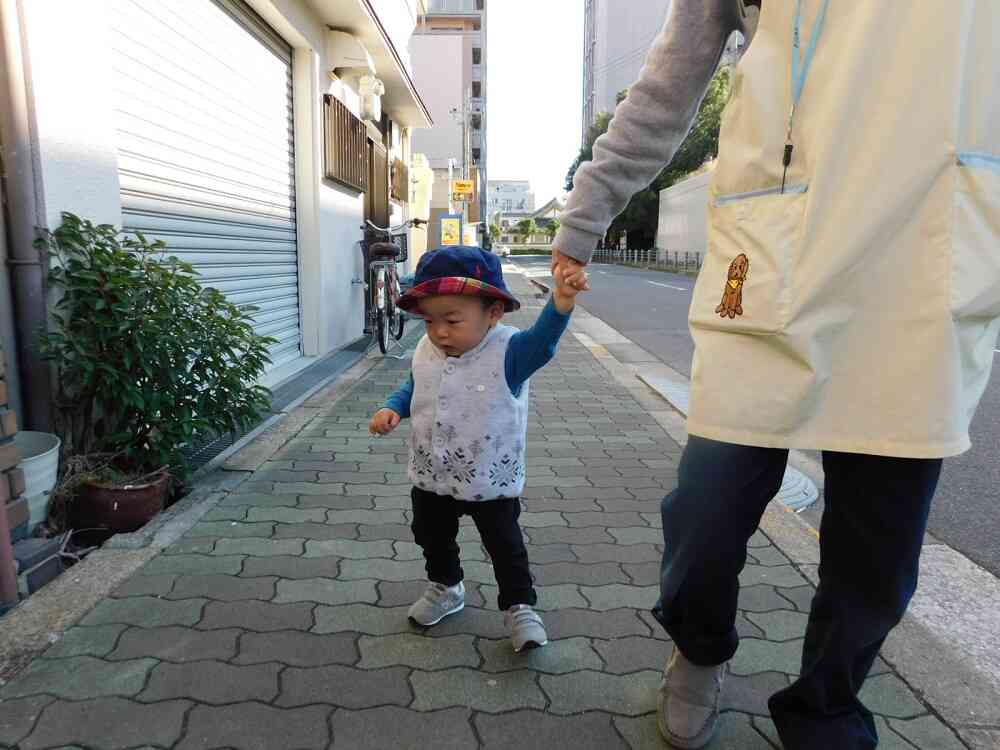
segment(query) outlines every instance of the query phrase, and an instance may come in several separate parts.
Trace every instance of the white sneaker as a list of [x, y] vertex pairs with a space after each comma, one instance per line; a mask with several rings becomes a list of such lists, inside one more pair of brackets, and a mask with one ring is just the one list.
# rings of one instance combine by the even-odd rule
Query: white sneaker
[[675, 647], [672, 656], [666, 665], [658, 696], [658, 725], [661, 735], [671, 746], [684, 750], [698, 750], [709, 744], [714, 738], [718, 730], [720, 697], [727, 665], [704, 667], [693, 664]]
[[505, 624], [510, 635], [514, 651], [518, 653], [526, 649], [532, 649], [544, 646], [548, 643], [547, 634], [542, 619], [530, 606], [523, 604], [511, 606], [505, 614]]
[[411, 620], [422, 626], [427, 627], [437, 624], [446, 617], [463, 610], [465, 602], [465, 592], [464, 585], [461, 581], [456, 586], [448, 587], [438, 583], [430, 582], [422, 596], [410, 607], [408, 615]]

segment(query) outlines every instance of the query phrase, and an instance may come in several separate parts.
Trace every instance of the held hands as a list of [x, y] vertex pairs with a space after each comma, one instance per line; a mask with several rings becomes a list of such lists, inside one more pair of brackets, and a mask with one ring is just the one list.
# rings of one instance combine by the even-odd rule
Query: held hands
[[400, 423], [401, 419], [400, 415], [388, 408], [383, 408], [376, 412], [372, 418], [369, 425], [369, 430], [372, 435], [384, 436], [389, 434], [397, 428]]
[[572, 258], [554, 250], [552, 264], [552, 274], [555, 281], [555, 287], [552, 293], [554, 306], [562, 313], [568, 313], [574, 308], [576, 295], [580, 292], [589, 290], [588, 275], [584, 269], [584, 265]]

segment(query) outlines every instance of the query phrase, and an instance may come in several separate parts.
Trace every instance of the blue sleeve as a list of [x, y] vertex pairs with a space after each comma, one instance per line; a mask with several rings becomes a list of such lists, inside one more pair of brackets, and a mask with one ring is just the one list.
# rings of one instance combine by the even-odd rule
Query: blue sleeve
[[561, 337], [567, 328], [571, 315], [558, 312], [550, 298], [535, 323], [530, 329], [513, 334], [509, 343], [505, 361], [505, 371], [507, 382], [513, 394], [518, 396], [523, 385], [531, 375], [544, 366], [554, 357]]
[[410, 411], [414, 385], [413, 376], [411, 372], [406, 382], [388, 397], [382, 408], [388, 408], [399, 414], [401, 418], [409, 418], [411, 415]]

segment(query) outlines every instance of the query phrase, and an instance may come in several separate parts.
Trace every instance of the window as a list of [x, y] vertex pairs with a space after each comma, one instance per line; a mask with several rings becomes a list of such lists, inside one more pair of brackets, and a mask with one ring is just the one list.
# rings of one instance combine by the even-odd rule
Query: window
[[477, 47], [472, 49], [472, 53], [473, 65], [481, 65], [482, 61], [482, 49]]
[[481, 161], [481, 148], [472, 148], [472, 158], [474, 163], [477, 164]]
[[472, 84], [472, 98], [482, 98], [482, 81], [473, 81]]
[[367, 132], [364, 123], [351, 112], [345, 104], [331, 95], [324, 95], [324, 177], [358, 191], [366, 191], [368, 183]]
[[477, 131], [481, 130], [482, 126], [482, 118], [480, 114], [475, 114], [470, 117], [471, 126], [473, 130]]

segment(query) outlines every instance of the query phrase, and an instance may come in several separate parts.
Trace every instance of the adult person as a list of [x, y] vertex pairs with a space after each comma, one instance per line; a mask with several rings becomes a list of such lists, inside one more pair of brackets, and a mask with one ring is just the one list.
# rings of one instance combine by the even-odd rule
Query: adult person
[[970, 448], [968, 426], [989, 379], [1000, 323], [1000, 29], [1000, 3], [960, 0], [913, 3], [878, 0], [766, 0], [756, 9], [741, 0], [674, 0], [670, 18], [607, 132], [594, 146], [594, 160], [579, 169], [555, 245], [554, 264], [569, 267], [588, 262], [598, 240], [635, 191], [650, 183], [673, 154], [688, 130], [732, 31], [742, 30], [750, 42], [736, 69], [711, 185], [709, 245], [689, 313], [695, 345], [688, 443], [679, 470], [679, 487], [663, 501], [664, 552], [660, 599], [653, 613], [676, 644], [659, 694], [659, 727], [676, 748], [702, 748], [715, 733], [725, 665], [735, 652], [738, 584], [748, 540], [781, 483], [790, 447], [823, 450], [826, 478], [819, 578], [804, 642], [801, 677], [770, 699], [770, 709], [786, 750], [857, 750], [877, 747], [874, 718], [856, 696], [883, 642], [904, 614], [916, 585], [921, 544], [943, 460]]

